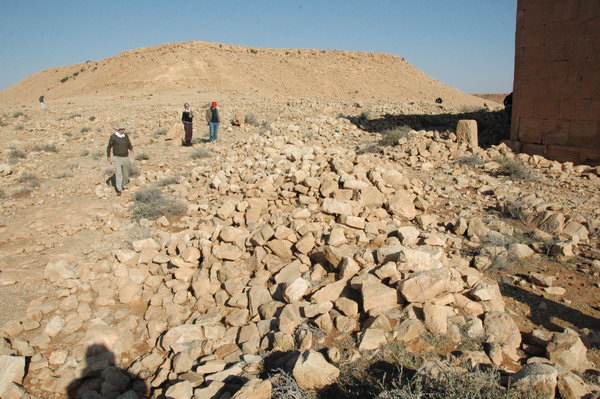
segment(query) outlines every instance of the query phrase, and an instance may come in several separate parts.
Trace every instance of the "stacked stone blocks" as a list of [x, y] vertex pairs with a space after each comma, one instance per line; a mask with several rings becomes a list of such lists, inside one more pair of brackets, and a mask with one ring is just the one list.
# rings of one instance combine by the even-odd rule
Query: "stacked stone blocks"
[[537, 154], [561, 161], [572, 161], [578, 163], [600, 163], [600, 0], [519, 0], [517, 14], [514, 93], [513, 113], [510, 144], [517, 150], [532, 154]]

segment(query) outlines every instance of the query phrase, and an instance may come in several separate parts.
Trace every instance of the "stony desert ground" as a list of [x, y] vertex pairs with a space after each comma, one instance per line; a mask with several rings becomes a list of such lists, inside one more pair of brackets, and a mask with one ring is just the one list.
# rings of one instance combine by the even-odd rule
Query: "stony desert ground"
[[[0, 346], [0, 398], [207, 398], [414, 397], [417, 384], [437, 397], [465, 397], [456, 384], [491, 397], [598, 397], [600, 354], [600, 167], [575, 165], [512, 152], [498, 141], [507, 121], [498, 105], [445, 86], [395, 56], [351, 52], [251, 49], [236, 46], [191, 42], [134, 50], [108, 59], [44, 71], [0, 93], [0, 195], [0, 292], [2, 339]], [[134, 175], [123, 196], [117, 197], [110, 181], [112, 170], [105, 157], [108, 138], [118, 122], [125, 122], [134, 147]], [[223, 115], [218, 142], [208, 143], [202, 108], [216, 99]], [[180, 111], [187, 100], [197, 112], [193, 148], [181, 147]], [[456, 130], [456, 121], [465, 118], [478, 119], [482, 147], [472, 147]], [[48, 109], [40, 110], [36, 98], [46, 90]]]

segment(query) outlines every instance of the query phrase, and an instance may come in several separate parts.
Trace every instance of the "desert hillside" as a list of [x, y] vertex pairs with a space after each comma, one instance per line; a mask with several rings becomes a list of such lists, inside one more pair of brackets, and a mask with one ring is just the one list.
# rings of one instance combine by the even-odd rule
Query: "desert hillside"
[[445, 103], [466, 106], [482, 106], [484, 101], [448, 86], [428, 76], [397, 55], [365, 52], [303, 49], [265, 49], [196, 41], [169, 44], [127, 51], [109, 58], [45, 70], [29, 77], [0, 93], [0, 103], [11, 104], [34, 101], [43, 94], [49, 99], [61, 99], [82, 96], [108, 96], [116, 94], [142, 95], [146, 96], [168, 93], [217, 93], [223, 95], [256, 95], [266, 97], [295, 98], [346, 99], [366, 100], [375, 98], [399, 101], [433, 101], [438, 97], [443, 98]]

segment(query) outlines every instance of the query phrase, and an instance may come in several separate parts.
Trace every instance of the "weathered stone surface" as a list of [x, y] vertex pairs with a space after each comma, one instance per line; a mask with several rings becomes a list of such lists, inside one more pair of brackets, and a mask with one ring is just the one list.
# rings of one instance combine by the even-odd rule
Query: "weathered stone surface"
[[402, 245], [408, 245], [406, 246], [412, 245], [416, 243], [420, 234], [419, 230], [413, 226], [403, 226], [398, 229], [398, 237], [400, 238]]
[[469, 147], [474, 148], [478, 148], [478, 137], [477, 120], [460, 120], [457, 122], [456, 131], [457, 141], [459, 144], [466, 143]]
[[0, 355], [0, 370], [3, 370], [0, 374], [0, 398], [14, 398], [13, 394], [17, 391], [13, 384], [21, 384], [25, 375], [25, 370], [26, 358], [21, 356], [14, 356]]
[[453, 314], [452, 308], [447, 306], [437, 305], [428, 303], [424, 305], [423, 311], [425, 318], [425, 325], [430, 332], [436, 335], [445, 335], [448, 331], [448, 317]]
[[337, 379], [340, 372], [337, 368], [326, 361], [322, 354], [313, 350], [309, 350], [302, 353], [299, 357], [293, 369], [293, 375], [299, 387], [307, 391], [317, 391], [326, 387], [334, 383]]
[[167, 389], [165, 393], [166, 397], [176, 399], [191, 399], [193, 395], [193, 388], [192, 384], [188, 381], [182, 381], [176, 383], [172, 385]]
[[396, 289], [389, 287], [384, 284], [377, 281], [366, 281], [362, 286], [361, 291], [363, 303], [363, 311], [378, 314], [387, 310], [392, 309], [398, 306], [398, 295]]
[[150, 249], [157, 250], [157, 251], [161, 249], [160, 246], [154, 239], [150, 238], [145, 238], [147, 239], [137, 240], [132, 243], [133, 248], [135, 252], [141, 252], [145, 249]]
[[244, 385], [240, 390], [235, 393], [232, 399], [271, 399], [272, 385], [269, 380], [261, 380], [257, 378], [253, 378], [244, 384]]
[[526, 389], [543, 395], [548, 398], [554, 398], [557, 384], [558, 371], [550, 365], [539, 363], [533, 363], [525, 366], [515, 375], [513, 381], [515, 386], [522, 387]]
[[205, 339], [204, 329], [203, 326], [186, 324], [174, 327], [168, 330], [166, 334], [162, 337], [161, 344], [164, 350], [170, 349], [176, 352], [180, 351], [188, 344], [195, 341], [199, 341]]
[[559, 394], [562, 399], [578, 399], [586, 397], [590, 393], [591, 389], [590, 388], [581, 377], [573, 373], [559, 373], [558, 378], [558, 383], [557, 385]]
[[50, 337], [54, 337], [58, 335], [62, 330], [66, 323], [64, 319], [59, 316], [55, 316], [50, 319], [50, 320], [44, 329], [44, 333]]
[[556, 333], [546, 348], [548, 359], [557, 363], [569, 371], [584, 371], [590, 367], [590, 363], [587, 358], [587, 349], [578, 335], [572, 330], [567, 329], [564, 333]]
[[343, 202], [330, 198], [325, 198], [323, 202], [322, 207], [323, 212], [336, 215], [352, 215], [352, 208], [350, 204]]
[[521, 334], [515, 322], [507, 313], [501, 312], [489, 312], [485, 314], [484, 325], [486, 337], [486, 342], [492, 344], [498, 344], [509, 349], [514, 351], [520, 346], [521, 340]]
[[279, 240], [275, 239], [277, 240], [272, 240], [267, 243], [267, 245], [273, 252], [273, 253], [281, 258], [287, 259], [292, 257], [292, 250], [291, 252], [292, 242], [285, 240]]
[[413, 196], [407, 192], [403, 190], [397, 190], [393, 197], [388, 199], [387, 206], [388, 211], [395, 215], [411, 220], [415, 218], [417, 214], [413, 201]]
[[311, 297], [311, 302], [316, 304], [324, 302], [335, 302], [340, 296], [342, 292], [347, 285], [347, 280], [339, 280], [323, 287], [314, 293]]
[[386, 343], [387, 343], [387, 339], [386, 335], [383, 331], [374, 328], [370, 328], [365, 330], [361, 339], [358, 349], [362, 351], [367, 350], [373, 350], [378, 348]]
[[290, 303], [298, 301], [303, 298], [309, 287], [309, 283], [305, 279], [301, 278], [298, 278], [285, 287], [284, 298], [288, 303]]
[[44, 273], [44, 277], [51, 282], [57, 282], [66, 279], [74, 278], [75, 274], [71, 266], [64, 260], [54, 263], [48, 263], [45, 269]]
[[395, 329], [393, 333], [394, 340], [401, 342], [407, 342], [411, 341], [419, 336], [426, 331], [425, 327], [421, 321], [414, 319], [408, 319], [401, 322]]
[[435, 269], [425, 271], [412, 273], [408, 278], [399, 283], [398, 290], [408, 302], [427, 302], [444, 293], [449, 293], [458, 292], [462, 289], [462, 285], [451, 280], [452, 275], [447, 269]]

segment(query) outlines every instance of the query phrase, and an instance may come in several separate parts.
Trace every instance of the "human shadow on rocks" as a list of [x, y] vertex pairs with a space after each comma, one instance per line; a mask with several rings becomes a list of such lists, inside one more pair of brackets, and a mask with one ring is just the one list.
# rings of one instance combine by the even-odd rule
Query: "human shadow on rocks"
[[479, 146], [483, 148], [489, 148], [490, 146], [499, 144], [503, 140], [508, 140], [510, 135], [510, 120], [507, 114], [504, 110], [497, 111], [479, 110], [478, 111], [458, 113], [426, 114], [397, 114], [399, 115], [386, 114], [378, 118], [370, 119], [364, 114], [357, 116], [345, 116], [349, 121], [359, 128], [368, 132], [375, 133], [382, 133], [389, 129], [396, 128], [400, 126], [407, 126], [414, 130], [425, 130], [443, 132], [455, 132], [458, 121], [464, 119], [471, 119], [477, 121]]
[[[551, 321], [551, 317], [555, 317], [571, 324], [578, 329], [588, 328], [596, 331], [600, 325], [600, 319], [584, 313], [578, 310], [565, 305], [532, 292], [530, 292], [514, 285], [502, 282], [499, 284], [502, 295], [510, 297], [522, 303], [527, 304], [530, 308], [530, 314], [529, 318], [532, 322], [545, 328], [551, 331], [562, 331], [563, 327]], [[543, 301], [546, 305], [546, 309], [539, 308]]]
[[116, 191], [116, 177], [114, 173], [110, 176], [109, 176], [105, 183], [108, 185], [109, 185], [115, 189]]
[[85, 354], [86, 367], [82, 372], [81, 377], [71, 382], [67, 388], [67, 394], [69, 399], [88, 399], [121, 398], [131, 399], [148, 397], [148, 388], [146, 382], [142, 379], [115, 364], [115, 355], [103, 345], [97, 344], [88, 347]]

